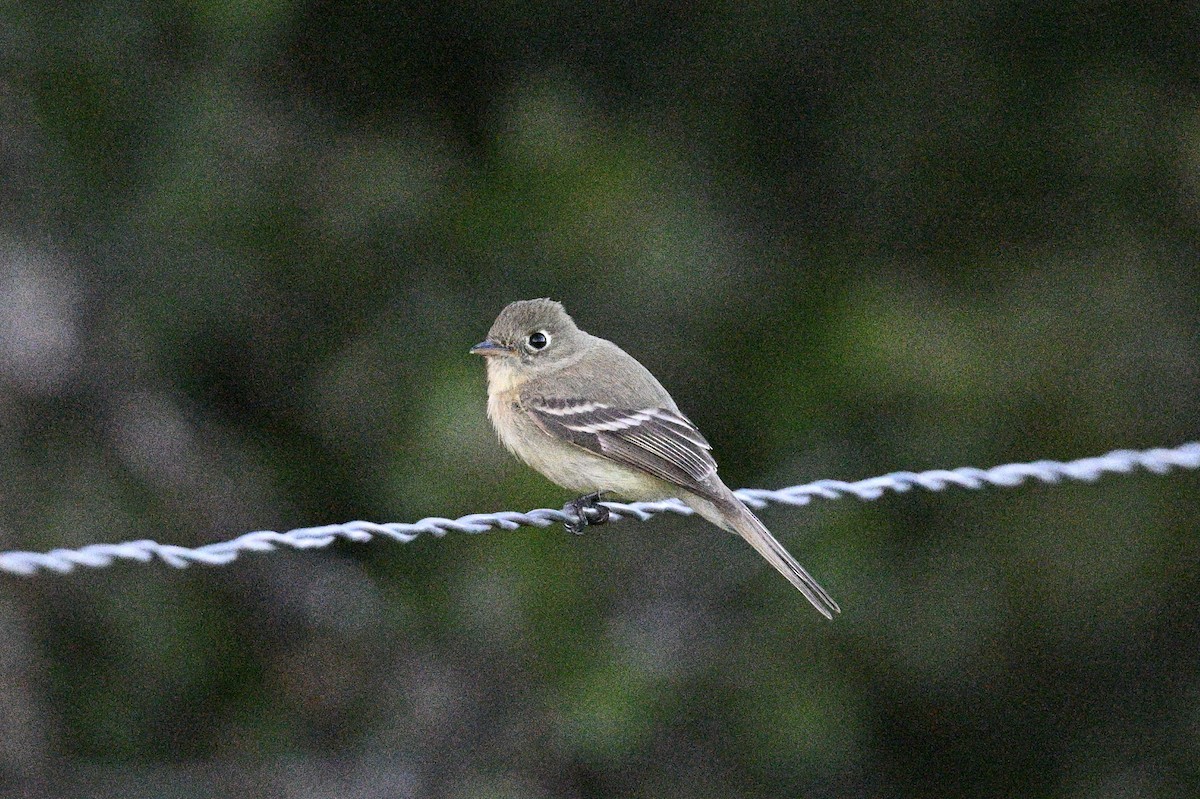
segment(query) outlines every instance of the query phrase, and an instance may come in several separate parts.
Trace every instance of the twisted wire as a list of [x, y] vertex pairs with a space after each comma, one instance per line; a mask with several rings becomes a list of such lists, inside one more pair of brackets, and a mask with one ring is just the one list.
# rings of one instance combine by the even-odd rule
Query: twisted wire
[[[43, 570], [66, 574], [78, 567], [104, 568], [120, 560], [146, 562], [157, 559], [180, 569], [194, 563], [221, 565], [234, 561], [242, 552], [266, 552], [282, 547], [307, 550], [325, 547], [340, 539], [362, 543], [381, 536], [406, 544], [423, 534], [441, 537], [449, 533], [483, 533], [494, 529], [513, 530], [523, 526], [543, 528], [570, 518], [563, 510], [537, 509], [523, 513], [510, 511], [472, 514], [455, 519], [431, 517], [412, 523], [376, 523], [359, 521], [296, 529], [282, 533], [266, 530], [247, 533], [234, 539], [191, 548], [143, 540], [112, 544], [94, 544], [75, 549], [57, 549], [43, 553], [23, 551], [0, 552], [0, 572], [27, 576]], [[1200, 442], [1190, 442], [1177, 447], [1142, 450], [1117, 450], [1101, 456], [1061, 462], [1047, 460], [1002, 465], [987, 469], [967, 467], [916, 472], [901, 471], [854, 482], [827, 479], [777, 490], [745, 489], [734, 492], [750, 507], [757, 510], [773, 502], [799, 507], [815, 499], [831, 500], [851, 496], [867, 502], [878, 499], [887, 492], [903, 493], [915, 488], [938, 492], [950, 487], [977, 489], [989, 486], [1014, 487], [1030, 481], [1052, 484], [1065, 480], [1092, 482], [1107, 474], [1127, 474], [1139, 469], [1160, 475], [1176, 469], [1200, 470]], [[663, 512], [690, 515], [693, 511], [677, 499], [653, 502], [603, 502], [614, 522], [626, 517], [644, 520]]]

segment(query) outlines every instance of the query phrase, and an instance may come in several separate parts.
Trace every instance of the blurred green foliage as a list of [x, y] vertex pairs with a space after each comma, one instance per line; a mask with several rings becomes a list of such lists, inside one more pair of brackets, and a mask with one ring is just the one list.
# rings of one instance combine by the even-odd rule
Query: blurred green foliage
[[[0, 38], [0, 549], [43, 549], [146, 537], [190, 546], [260, 529], [559, 505], [568, 497], [503, 453], [485, 420], [483, 368], [465, 354], [509, 300], [544, 295], [563, 300], [584, 329], [614, 339], [656, 372], [713, 443], [730, 485], [778, 485], [887, 471], [1077, 456], [1195, 439], [1200, 408], [1200, 6], [1187, 4], [791, 3], [596, 5], [569, 3], [112, 2], [3, 4]], [[1200, 792], [1200, 541], [1198, 481], [1188, 474], [768, 510], [765, 520], [843, 605], [843, 617], [827, 625], [741, 542], [688, 518], [619, 525], [578, 539], [550, 529], [247, 557], [227, 567], [176, 571], [152, 564], [0, 582], [0, 796], [498, 797], [1193, 796]]]

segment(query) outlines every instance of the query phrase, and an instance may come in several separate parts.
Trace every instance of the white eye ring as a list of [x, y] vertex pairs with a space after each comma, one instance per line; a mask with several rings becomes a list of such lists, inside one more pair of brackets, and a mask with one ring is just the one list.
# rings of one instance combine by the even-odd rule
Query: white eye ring
[[546, 330], [539, 330], [527, 336], [526, 343], [526, 347], [532, 352], [537, 352], [543, 350], [548, 347], [551, 341], [551, 336]]

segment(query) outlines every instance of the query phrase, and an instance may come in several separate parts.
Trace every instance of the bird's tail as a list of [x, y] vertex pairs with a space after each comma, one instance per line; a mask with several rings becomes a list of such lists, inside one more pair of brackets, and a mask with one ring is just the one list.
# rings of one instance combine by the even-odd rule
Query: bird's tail
[[721, 527], [730, 527], [753, 547], [777, 570], [792, 583], [819, 612], [827, 618], [832, 619], [834, 613], [841, 613], [838, 604], [790, 554], [753, 513], [734, 496], [729, 496], [732, 506], [728, 507]]

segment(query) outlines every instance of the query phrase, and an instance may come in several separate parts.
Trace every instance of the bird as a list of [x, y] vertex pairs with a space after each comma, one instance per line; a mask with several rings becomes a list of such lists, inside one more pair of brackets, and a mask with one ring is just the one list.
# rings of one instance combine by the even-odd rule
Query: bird
[[585, 524], [607, 521], [607, 510], [598, 502], [606, 493], [634, 501], [655, 501], [675, 497], [718, 528], [741, 536], [829, 620], [841, 610], [835, 601], [721, 480], [709, 443], [651, 372], [614, 343], [581, 330], [560, 302], [544, 298], [512, 302], [501, 311], [484, 340], [470, 348], [470, 353], [485, 357], [488, 389], [487, 414], [505, 448], [556, 484], [582, 496], [567, 505], [569, 531], [581, 532]]

